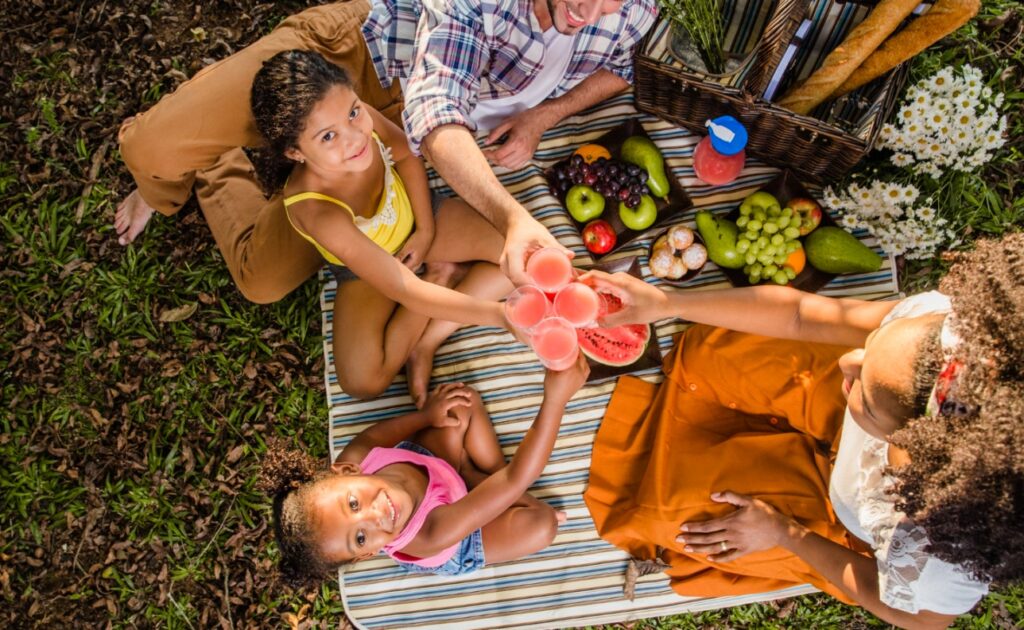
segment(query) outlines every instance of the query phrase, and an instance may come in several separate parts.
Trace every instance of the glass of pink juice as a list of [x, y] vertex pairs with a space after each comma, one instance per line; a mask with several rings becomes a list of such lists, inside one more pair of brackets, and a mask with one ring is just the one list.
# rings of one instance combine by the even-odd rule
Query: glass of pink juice
[[550, 317], [541, 321], [533, 330], [531, 334], [531, 343], [534, 350], [543, 365], [551, 370], [563, 370], [572, 366], [577, 359], [579, 351], [578, 340], [575, 327], [564, 318], [556, 317]]
[[532, 285], [525, 285], [515, 289], [507, 298], [504, 305], [506, 318], [511, 324], [525, 332], [529, 332], [546, 317], [552, 313], [551, 304], [543, 291]]
[[567, 285], [558, 292], [554, 300], [554, 310], [556, 316], [564, 318], [576, 327], [587, 327], [595, 324], [599, 313], [600, 299], [596, 292], [590, 287], [579, 282], [574, 282]]
[[546, 292], [552, 293], [556, 292], [573, 280], [573, 267], [567, 255], [560, 249], [548, 247], [540, 249], [532, 253], [527, 261], [526, 272], [537, 287]]

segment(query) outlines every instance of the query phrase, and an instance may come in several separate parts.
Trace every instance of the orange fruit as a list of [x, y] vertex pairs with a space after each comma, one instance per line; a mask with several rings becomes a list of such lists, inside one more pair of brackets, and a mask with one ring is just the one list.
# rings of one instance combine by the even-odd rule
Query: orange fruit
[[806, 255], [803, 248], [795, 250], [789, 254], [783, 266], [787, 266], [793, 269], [796, 274], [800, 274], [806, 265]]
[[575, 154], [582, 156], [586, 163], [592, 163], [600, 158], [611, 159], [611, 154], [605, 147], [595, 144], [585, 144], [575, 151]]

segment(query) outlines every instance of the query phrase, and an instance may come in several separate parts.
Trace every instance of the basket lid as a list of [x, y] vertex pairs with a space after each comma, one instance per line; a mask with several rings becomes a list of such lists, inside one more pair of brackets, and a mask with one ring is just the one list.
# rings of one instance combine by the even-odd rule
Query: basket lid
[[731, 116], [722, 116], [708, 120], [705, 124], [709, 131], [712, 147], [719, 153], [727, 156], [736, 154], [743, 150], [747, 144], [748, 136], [746, 129], [737, 119]]

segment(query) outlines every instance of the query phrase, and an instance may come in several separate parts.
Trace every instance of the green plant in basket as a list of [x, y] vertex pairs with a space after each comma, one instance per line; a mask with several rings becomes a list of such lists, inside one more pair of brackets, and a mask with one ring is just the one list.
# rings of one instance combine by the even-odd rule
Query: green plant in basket
[[[699, 55], [708, 73], [721, 74], [726, 71], [726, 55], [724, 49], [724, 31], [722, 5], [722, 0], [658, 0], [661, 15], [671, 22], [674, 37], [678, 35], [688, 39]], [[688, 61], [684, 55], [679, 55], [674, 44], [673, 51], [684, 62]]]

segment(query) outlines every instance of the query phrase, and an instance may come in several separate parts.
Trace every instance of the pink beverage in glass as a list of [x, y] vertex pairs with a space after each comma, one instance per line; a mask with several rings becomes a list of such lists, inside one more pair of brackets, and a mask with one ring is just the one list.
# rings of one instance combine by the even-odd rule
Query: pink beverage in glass
[[528, 332], [550, 314], [550, 303], [545, 294], [539, 289], [531, 285], [525, 285], [515, 289], [507, 298], [505, 304], [505, 311], [507, 320], [518, 328]]
[[738, 120], [731, 116], [721, 116], [706, 122], [709, 133], [696, 147], [693, 157], [693, 168], [698, 178], [710, 185], [721, 185], [734, 181], [743, 169], [745, 161], [745, 148], [748, 138], [747, 130]]
[[572, 282], [559, 291], [554, 300], [554, 308], [556, 316], [564, 318], [576, 327], [586, 327], [594, 324], [598, 316], [600, 299], [596, 292], [591, 287], [579, 282]]
[[573, 280], [573, 270], [570, 260], [562, 250], [548, 247], [537, 250], [527, 259], [526, 272], [533, 281], [543, 292], [556, 292]]
[[579, 351], [578, 340], [576, 330], [567, 320], [559, 317], [550, 317], [540, 322], [533, 330], [531, 336], [531, 343], [535, 352], [543, 365], [551, 370], [564, 370], [572, 366], [577, 359]]

